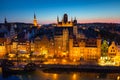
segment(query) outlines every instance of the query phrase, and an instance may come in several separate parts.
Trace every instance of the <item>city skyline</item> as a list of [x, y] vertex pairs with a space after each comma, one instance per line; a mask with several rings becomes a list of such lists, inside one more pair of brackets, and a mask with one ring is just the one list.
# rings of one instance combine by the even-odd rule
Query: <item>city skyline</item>
[[72, 16], [73, 20], [75, 16], [76, 17], [78, 21], [78, 23], [84, 23], [99, 22], [116, 23], [120, 23], [120, 10], [119, 12], [120, 6], [120, 1], [118, 0], [91, 0], [93, 1], [85, 0], [75, 0], [77, 1], [71, 0], [51, 0], [53, 1], [48, 0], [42, 1], [44, 0], [25, 0], [27, 1], [21, 0], [1, 0], [2, 5], [0, 5], [0, 11], [1, 9], [0, 18], [0, 23], [3, 23], [5, 17], [7, 18], [8, 22], [22, 22], [31, 23], [33, 22], [33, 18], [34, 14], [35, 13], [39, 24], [43, 24], [56, 23], [57, 19], [57, 17], [58, 15], [61, 21], [64, 13], [66, 13], [69, 15], [69, 19], [70, 21]]

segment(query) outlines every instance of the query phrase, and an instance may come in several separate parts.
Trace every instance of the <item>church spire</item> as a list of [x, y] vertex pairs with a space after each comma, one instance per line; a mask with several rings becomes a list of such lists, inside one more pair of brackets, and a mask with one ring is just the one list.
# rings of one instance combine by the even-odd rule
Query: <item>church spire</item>
[[71, 16], [71, 22], [73, 22], [73, 18]]
[[34, 12], [34, 19], [36, 19], [36, 16]]
[[34, 26], [37, 26], [37, 21], [35, 13], [34, 14], [34, 18], [33, 22]]
[[73, 19], [76, 20], [76, 17]]
[[59, 24], [59, 17], [57, 15], [57, 21]]
[[5, 16], [4, 22], [6, 25], [7, 21], [6, 17]]
[[74, 21], [74, 25], [77, 25], [77, 20], [75, 16]]

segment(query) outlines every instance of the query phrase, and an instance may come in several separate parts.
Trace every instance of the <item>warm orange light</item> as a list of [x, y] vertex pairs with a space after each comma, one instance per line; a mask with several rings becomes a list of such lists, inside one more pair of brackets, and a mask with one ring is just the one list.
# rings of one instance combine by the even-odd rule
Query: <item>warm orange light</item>
[[72, 80], [76, 80], [77, 75], [74, 73], [72, 77]]
[[76, 59], [73, 59], [73, 62], [76, 62]]
[[34, 26], [37, 26], [37, 20], [35, 18], [33, 21]]
[[61, 61], [64, 63], [68, 62], [64, 59]]
[[119, 77], [118, 75], [117, 80], [120, 80], [120, 76]]
[[42, 52], [42, 54], [46, 55], [48, 52], [45, 48]]
[[11, 58], [15, 56], [15, 54], [9, 54], [9, 58], [10, 56]]
[[61, 49], [60, 45], [58, 48]]
[[66, 52], [61, 53], [64, 55], [66, 55]]
[[5, 55], [6, 51], [5, 46], [0, 46], [0, 57], [4, 57], [2, 56]]
[[57, 80], [58, 75], [57, 74], [53, 74], [53, 80]]
[[53, 59], [54, 63], [56, 60], [57, 59]]

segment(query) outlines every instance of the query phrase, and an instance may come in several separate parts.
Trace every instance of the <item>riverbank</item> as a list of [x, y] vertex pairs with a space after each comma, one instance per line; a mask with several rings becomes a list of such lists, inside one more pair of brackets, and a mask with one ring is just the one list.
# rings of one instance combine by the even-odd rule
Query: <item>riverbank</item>
[[92, 65], [69, 65], [55, 64], [42, 64], [38, 66], [40, 67], [39, 68], [46, 72], [50, 72], [54, 71], [52, 72], [60, 71], [64, 71], [71, 72], [69, 71], [82, 72], [100, 72], [109, 73], [107, 72], [116, 73], [120, 73], [120, 67], [116, 66], [106, 66]]

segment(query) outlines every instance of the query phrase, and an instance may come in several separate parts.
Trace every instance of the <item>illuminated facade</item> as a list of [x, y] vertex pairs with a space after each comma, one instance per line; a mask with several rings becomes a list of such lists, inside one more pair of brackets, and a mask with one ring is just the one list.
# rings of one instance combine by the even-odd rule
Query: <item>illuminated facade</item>
[[[0, 39], [0, 57], [1, 57], [7, 53], [9, 53], [9, 56], [13, 57], [14, 56], [15, 58], [15, 54], [18, 53], [20, 56], [28, 58], [30, 53], [31, 53], [32, 51], [33, 55], [40, 56], [42, 55], [43, 56], [46, 58], [50, 58], [54, 59], [57, 58], [62, 60], [62, 58], [65, 63], [66, 61], [66, 60], [82, 62], [82, 61], [86, 61], [98, 62], [98, 60], [102, 57], [108, 57], [114, 59], [115, 63], [116, 61], [118, 65], [120, 61], [120, 46], [115, 44], [113, 41], [109, 47], [106, 40], [104, 40], [102, 44], [101, 42], [102, 42], [100, 37], [96, 38], [88, 38], [82, 33], [78, 33], [78, 29], [76, 17], [74, 21], [71, 18], [71, 21], [68, 21], [68, 15], [66, 14], [65, 13], [61, 22], [59, 22], [59, 18], [57, 16], [57, 26], [54, 27], [54, 34], [53, 38], [49, 38], [45, 35], [39, 36], [38, 33], [36, 38], [36, 35], [35, 35], [33, 39], [30, 40], [29, 38], [30, 34], [34, 34], [33, 35], [38, 31], [38, 28], [34, 27], [31, 28], [31, 31], [23, 31], [25, 34], [24, 40], [23, 38], [15, 38], [16, 34], [14, 27], [15, 28], [12, 24], [10, 31], [10, 35], [5, 38], [7, 39]], [[34, 15], [34, 22], [33, 20], [34, 26], [38, 26], [35, 14]]]
[[69, 43], [68, 45], [69, 41], [69, 33], [68, 29], [63, 29], [63, 31], [62, 35], [58, 35], [54, 37], [55, 47], [55, 52], [56, 56], [61, 56], [61, 57], [69, 55], [68, 54]]
[[78, 40], [74, 40], [73, 38], [69, 40], [69, 55], [71, 60], [76, 59], [77, 60], [92, 61], [96, 61], [100, 58], [101, 54], [101, 39], [97, 38], [99, 39], [92, 39]]
[[2, 56], [5, 55], [6, 51], [6, 39], [4, 38], [0, 38], [0, 57], [4, 57]]
[[68, 15], [66, 14], [64, 14], [61, 22], [59, 22], [59, 17], [57, 17], [57, 26], [55, 27], [54, 38], [55, 52], [55, 56], [60, 57], [65, 57], [69, 56], [69, 37], [73, 35], [73, 32], [75, 33], [77, 34], [77, 28], [73, 31], [73, 27], [77, 24], [77, 22], [76, 17], [74, 21], [73, 21], [71, 17], [71, 21], [68, 21]]
[[[58, 21], [57, 26], [59, 30], [60, 28], [61, 32], [60, 31], [56, 31], [59, 33], [64, 32], [61, 34], [57, 35], [56, 34], [54, 38], [55, 42], [55, 49], [56, 47], [55, 52], [56, 54], [63, 57], [64, 55], [64, 57], [69, 56], [70, 61], [71, 60], [75, 60], [77, 61], [79, 60], [90, 61], [94, 61], [98, 62], [96, 61], [100, 58], [101, 54], [101, 40], [100, 38], [94, 39], [88, 39], [84, 36], [85, 35], [81, 33], [80, 35], [78, 32], [77, 26], [76, 24], [77, 22], [76, 17], [74, 21], [71, 19], [71, 21], [68, 21], [68, 15], [66, 14], [64, 14], [62, 21], [63, 22], [59, 22], [59, 18], [57, 16], [57, 23]], [[71, 31], [70, 32], [69, 27], [71, 27]]]
[[110, 58], [110, 61], [114, 63], [114, 65], [119, 66], [120, 66], [120, 46], [115, 44], [114, 40], [109, 47], [108, 50], [108, 58]]
[[44, 35], [42, 39], [39, 38], [41, 37], [36, 37], [34, 41], [34, 52], [38, 55], [43, 55], [48, 56], [49, 54], [48, 55], [49, 42], [48, 38]]
[[113, 43], [109, 46], [108, 51], [108, 56], [111, 57], [111, 58], [116, 56], [118, 52], [117, 45], [116, 47], [115, 42], [111, 42]]

